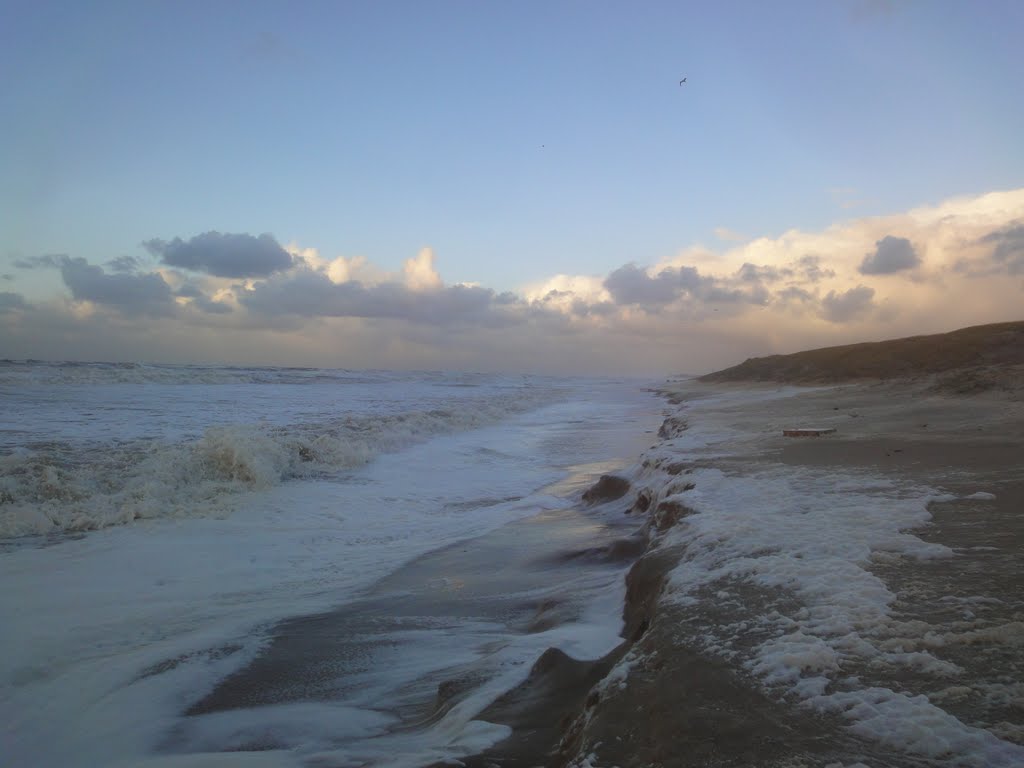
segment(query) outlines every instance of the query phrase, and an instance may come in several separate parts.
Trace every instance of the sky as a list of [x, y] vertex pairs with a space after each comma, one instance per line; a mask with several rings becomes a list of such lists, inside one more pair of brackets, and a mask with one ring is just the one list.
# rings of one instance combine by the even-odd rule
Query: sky
[[1024, 318], [1024, 45], [1024, 2], [937, 0], [834, 0], [830, 2], [338, 2], [63, 2], [0, 0], [0, 358], [627, 374], [701, 373], [767, 354]]

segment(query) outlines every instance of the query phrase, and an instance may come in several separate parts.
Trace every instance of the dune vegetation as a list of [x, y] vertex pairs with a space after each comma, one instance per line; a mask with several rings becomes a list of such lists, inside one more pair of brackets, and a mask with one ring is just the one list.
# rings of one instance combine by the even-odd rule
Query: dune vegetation
[[703, 376], [700, 380], [708, 382], [735, 382], [766, 381], [803, 384], [833, 383], [860, 380], [882, 380], [933, 376], [938, 389], [966, 393], [991, 389], [1020, 389], [1024, 381], [1024, 320], [969, 327], [946, 333], [830, 347], [788, 354], [751, 358], [738, 365]]

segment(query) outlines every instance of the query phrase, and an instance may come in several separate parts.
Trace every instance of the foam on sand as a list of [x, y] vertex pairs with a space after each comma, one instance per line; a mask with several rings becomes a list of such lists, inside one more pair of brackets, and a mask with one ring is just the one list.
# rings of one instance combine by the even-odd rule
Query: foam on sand
[[[479, 639], [496, 671], [487, 687], [461, 702], [429, 729], [388, 742], [377, 737], [396, 720], [380, 706], [418, 671], [432, 673], [459, 660], [450, 627], [430, 626], [385, 638], [381, 665], [367, 669], [359, 690], [381, 694], [358, 703], [274, 702], [260, 707], [237, 701], [232, 710], [182, 714], [265, 653], [281, 620], [329, 611], [354, 601], [375, 582], [430, 551], [490, 532], [511, 522], [571, 505], [544, 488], [563, 478], [572, 459], [610, 460], [614, 433], [625, 432], [630, 457], [638, 451], [635, 418], [649, 424], [658, 406], [648, 394], [634, 392], [636, 403], [571, 402], [522, 413], [497, 426], [443, 435], [341, 474], [235, 490], [232, 513], [167, 516], [99, 530], [82, 537], [61, 536], [43, 546], [13, 545], [0, 555], [0, 616], [13, 618], [0, 631], [0, 740], [10, 764], [42, 766], [109, 765], [294, 765], [296, 755], [322, 754], [329, 764], [361, 754], [376, 763], [413, 765], [474, 751], [507, 734], [505, 727], [479, 723], [475, 715], [503, 690], [515, 684], [545, 645], [561, 645], [568, 653], [600, 655], [617, 641], [621, 587], [602, 599], [592, 617], [584, 617], [572, 631], [558, 626], [510, 641], [507, 629], [463, 624], [467, 639]], [[601, 439], [581, 448], [581, 435], [593, 436], [596, 422], [608, 421]], [[247, 746], [261, 751], [227, 756], [211, 752]], [[470, 422], [488, 415], [457, 414]], [[387, 656], [398, 646], [409, 652]]]
[[[648, 459], [651, 508], [672, 503], [688, 512], [658, 543], [683, 553], [671, 574], [668, 598], [694, 617], [688, 636], [706, 652], [740, 664], [764, 686], [815, 711], [840, 716], [854, 734], [898, 751], [960, 765], [987, 768], [1024, 765], [1024, 747], [999, 738], [993, 731], [967, 725], [906, 685], [893, 689], [867, 682], [871, 677], [939, 680], [955, 678], [964, 670], [934, 652], [946, 643], [969, 643], [978, 629], [968, 621], [942, 627], [911, 628], [892, 611], [898, 595], [876, 572], [878, 566], [914, 568], [916, 563], [954, 559], [954, 550], [914, 535], [930, 521], [929, 503], [952, 498], [936, 489], [908, 480], [867, 470], [784, 466], [770, 461], [730, 463], [728, 457], [764, 450], [777, 417], [757, 408], [763, 392], [733, 392], [691, 401], [685, 409], [690, 430], [656, 448]], [[985, 630], [996, 644], [1019, 642], [1019, 632], [1013, 622]], [[678, 461], [690, 462], [685, 485], [656, 468]], [[992, 494], [979, 493], [970, 498], [985, 500]]]

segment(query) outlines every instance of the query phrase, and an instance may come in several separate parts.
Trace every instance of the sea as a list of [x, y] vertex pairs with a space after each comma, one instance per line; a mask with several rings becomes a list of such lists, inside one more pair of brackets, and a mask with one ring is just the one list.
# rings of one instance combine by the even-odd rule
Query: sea
[[[683, 553], [667, 573], [658, 604], [672, 622], [665, 640], [722, 666], [785, 708], [787, 725], [733, 736], [757, 744], [790, 744], [795, 763], [826, 768], [1013, 768], [1024, 765], [1024, 640], [1017, 444], [979, 441], [957, 453], [938, 437], [963, 440], [965, 413], [976, 430], [1021, 417], [1019, 401], [952, 401], [851, 390], [770, 386], [708, 390], [695, 382], [471, 373], [5, 361], [0, 362], [0, 766], [41, 768], [336, 768], [453, 765], [502, 741], [511, 730], [486, 718], [488, 706], [526, 681], [535, 662], [552, 647], [578, 660], [600, 659], [621, 645], [627, 570], [645, 545]], [[662, 647], [646, 657], [636, 644], [600, 683], [598, 711], [649, 691]], [[617, 721], [581, 740], [577, 768], [640, 763], [612, 734], [631, 728]], [[799, 450], [781, 431], [808, 418], [846, 433], [831, 461], [810, 461], [817, 442]], [[891, 419], [930, 436], [898, 443], [870, 437]], [[607, 473], [629, 480], [623, 496], [586, 494]]]
[[335, 369], [3, 361], [0, 368], [0, 749], [8, 766], [417, 766], [474, 753], [509, 735], [507, 728], [475, 719], [489, 702], [524, 679], [533, 661], [549, 646], [579, 658], [597, 658], [619, 644], [626, 562], [568, 557], [624, 535], [622, 511], [580, 505], [580, 495], [599, 475], [632, 465], [653, 440], [666, 408], [652, 381], [475, 373], [360, 371]]

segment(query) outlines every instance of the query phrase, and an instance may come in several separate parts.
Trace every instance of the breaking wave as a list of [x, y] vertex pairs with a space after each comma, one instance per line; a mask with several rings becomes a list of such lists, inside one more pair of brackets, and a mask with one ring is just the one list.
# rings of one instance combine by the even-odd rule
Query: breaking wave
[[228, 366], [185, 364], [151, 364], [132, 362], [92, 362], [20, 360], [0, 359], [0, 386], [51, 385], [165, 384], [169, 385], [220, 384], [303, 384], [321, 382], [371, 384], [392, 379], [392, 373], [385, 371], [357, 371], [341, 369], [259, 366]]
[[538, 408], [554, 400], [550, 390], [466, 401], [457, 407], [383, 415], [347, 416], [328, 423], [287, 426], [239, 425], [210, 427], [197, 439], [172, 444], [161, 440], [140, 440], [89, 444], [60, 442], [38, 443], [0, 455], [0, 538], [92, 530], [140, 519], [228, 514], [241, 492], [270, 488], [287, 480], [328, 476], [365, 464], [381, 453], [396, 451], [437, 436], [493, 424], [512, 415]]

